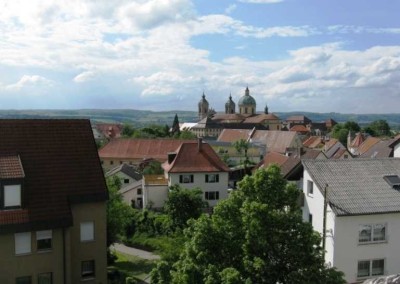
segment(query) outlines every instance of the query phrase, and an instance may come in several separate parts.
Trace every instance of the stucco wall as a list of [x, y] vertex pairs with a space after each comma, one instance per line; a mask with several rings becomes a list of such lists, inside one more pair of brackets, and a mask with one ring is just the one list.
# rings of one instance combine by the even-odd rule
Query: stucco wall
[[22, 255], [15, 255], [15, 245], [14, 234], [10, 234], [0, 235], [0, 283], [15, 283], [16, 277], [27, 276], [32, 276], [32, 283], [37, 283], [37, 278], [38, 274], [52, 272], [54, 283], [63, 283], [63, 256], [62, 233], [62, 229], [52, 230], [52, 249], [48, 251], [38, 252], [36, 245], [36, 231], [31, 232], [31, 253]]
[[161, 208], [165, 205], [164, 204], [168, 197], [168, 186], [166, 185], [143, 185], [143, 207], [145, 208], [149, 207], [156, 208]]
[[[219, 183], [205, 183], [205, 176], [207, 173], [184, 173], [186, 174], [191, 174], [194, 176], [193, 183], [181, 183], [179, 178], [180, 174], [178, 173], [174, 173], [170, 174], [169, 183], [171, 185], [176, 184], [180, 184], [182, 187], [191, 189], [196, 187], [200, 188], [203, 192], [203, 200], [207, 201], [211, 207], [215, 206], [218, 202], [220, 200], [226, 199], [228, 196], [228, 173], [224, 172], [217, 173], [208, 173], [210, 174], [219, 174]], [[205, 196], [204, 193], [211, 191], [219, 191], [219, 200], [205, 200]]]
[[397, 144], [394, 148], [394, 157], [399, 158], [400, 158], [400, 144]]

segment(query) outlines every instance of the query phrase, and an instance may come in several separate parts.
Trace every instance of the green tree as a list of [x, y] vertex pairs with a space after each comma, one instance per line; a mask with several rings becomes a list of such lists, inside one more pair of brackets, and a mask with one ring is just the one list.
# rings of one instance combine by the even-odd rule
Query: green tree
[[357, 123], [353, 121], [347, 121], [346, 123], [345, 121], [344, 128], [353, 132], [359, 132], [361, 129], [358, 123]]
[[357, 122], [351, 121], [347, 121], [346, 123], [342, 124], [336, 124], [333, 128], [332, 133], [332, 137], [337, 139], [345, 146], [347, 146], [347, 139], [349, 131], [353, 132], [351, 133], [359, 132], [361, 129]]
[[240, 154], [244, 153], [244, 158], [245, 158], [243, 162], [245, 169], [249, 163], [250, 162], [248, 158], [248, 154], [247, 153], [250, 146], [250, 143], [248, 142], [244, 139], [240, 139], [234, 142], [233, 141], [233, 145], [238, 153]]
[[130, 206], [123, 202], [122, 195], [118, 191], [121, 186], [121, 181], [117, 176], [113, 176], [106, 179], [108, 190], [109, 200], [108, 198], [107, 205], [107, 247], [119, 240], [119, 235], [123, 235], [126, 229], [130, 225], [133, 214], [132, 209]]
[[195, 134], [188, 130], [184, 130], [180, 132], [179, 135], [175, 135], [174, 138], [189, 140], [192, 139], [197, 139], [197, 136]]
[[387, 122], [386, 120], [375, 120], [377, 121], [373, 121], [369, 126], [374, 132], [377, 136], [389, 136], [390, 134], [390, 127]]
[[172, 125], [171, 130], [172, 135], [178, 135], [178, 137], [180, 133], [180, 129], [179, 120], [177, 114], [175, 114], [174, 120]]
[[135, 131], [135, 129], [129, 124], [125, 123], [123, 126], [122, 132], [122, 136], [125, 137], [132, 137]]
[[146, 175], [157, 175], [165, 173], [160, 162], [156, 161], [151, 161], [143, 170], [143, 174]]
[[[228, 199], [220, 202], [214, 209], [214, 214], [210, 216], [203, 215], [195, 221], [190, 221], [190, 226], [184, 231], [188, 240], [179, 260], [172, 266], [168, 276], [171, 283], [208, 283], [263, 283], [302, 284], [306, 283], [321, 284], [340, 284], [345, 283], [342, 273], [324, 265], [321, 243], [321, 239], [318, 233], [314, 232], [311, 224], [303, 222], [301, 212], [297, 202], [300, 192], [293, 184], [289, 184], [282, 178], [279, 167], [273, 165], [266, 170], [257, 170], [253, 176], [247, 176], [239, 184], [239, 189], [233, 192]], [[152, 283], [166, 283], [154, 281]]]
[[183, 188], [178, 185], [174, 185], [170, 187], [168, 198], [164, 206], [164, 210], [167, 215], [171, 218], [172, 222], [174, 228], [183, 228], [187, 227], [187, 221], [192, 218], [197, 219], [203, 213], [203, 208], [207, 207], [207, 203], [203, 201], [202, 196], [202, 190], [197, 188], [193, 189], [187, 189]]

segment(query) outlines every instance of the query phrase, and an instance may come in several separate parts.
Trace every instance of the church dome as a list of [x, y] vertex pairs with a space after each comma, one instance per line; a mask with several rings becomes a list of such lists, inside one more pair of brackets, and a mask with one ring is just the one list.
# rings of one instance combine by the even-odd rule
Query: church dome
[[250, 96], [248, 87], [247, 86], [245, 93], [245, 95], [240, 98], [239, 103], [238, 101], [239, 106], [255, 106], [256, 104], [256, 103], [255, 99], [251, 96]]
[[234, 108], [235, 104], [232, 99], [232, 96], [230, 95], [228, 100], [225, 105], [227, 107], [233, 106]]

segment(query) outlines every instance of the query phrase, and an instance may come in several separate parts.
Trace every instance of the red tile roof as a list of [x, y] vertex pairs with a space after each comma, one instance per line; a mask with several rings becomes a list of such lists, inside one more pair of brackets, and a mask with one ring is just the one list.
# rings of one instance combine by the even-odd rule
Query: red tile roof
[[288, 174], [301, 163], [301, 162], [300, 158], [296, 155], [292, 156], [288, 156], [275, 152], [270, 152], [266, 154], [264, 158], [259, 165], [259, 168], [266, 168], [271, 165], [274, 164], [278, 165], [281, 169], [281, 172], [284, 177]]
[[192, 142], [196, 140], [163, 139], [145, 139], [123, 138], [119, 139], [114, 139], [112, 140], [102, 148], [99, 150], [99, 154], [100, 158], [109, 158], [132, 159], [146, 159], [151, 158], [156, 159], [160, 161], [166, 161], [169, 152], [173, 152], [184, 142]]
[[330, 140], [326, 141], [325, 144], [324, 151], [326, 152], [330, 149], [337, 143], [339, 142], [339, 140], [334, 138], [330, 138]]
[[70, 202], [82, 202], [105, 201], [107, 197], [107, 192], [102, 169], [100, 163], [89, 120], [59, 119], [34, 119], [6, 120], [2, 119], [0, 123], [0, 132], [2, 136], [0, 140], [0, 156], [10, 153], [18, 153], [25, 175], [23, 179], [22, 198], [23, 210], [8, 213], [2, 212], [0, 219], [0, 232], [17, 230], [15, 226], [9, 224], [12, 219], [15, 223], [28, 222], [31, 230], [37, 225], [42, 229], [59, 228], [72, 225], [72, 218], [70, 206]]
[[323, 142], [322, 138], [318, 136], [312, 136], [308, 138], [303, 142], [303, 146], [309, 148], [320, 148], [322, 146]]
[[358, 147], [357, 151], [359, 155], [361, 155], [368, 151], [371, 147], [380, 141], [381, 141], [381, 139], [374, 137], [369, 137]]
[[228, 172], [229, 169], [222, 161], [209, 144], [200, 142], [201, 144], [197, 142], [184, 142], [177, 150], [175, 159], [169, 165], [168, 161], [163, 164], [163, 167], [166, 172], [173, 173], [181, 173], [188, 172], [192, 173], [197, 172]]
[[267, 151], [273, 151], [281, 153], [285, 153], [287, 148], [295, 146], [291, 144], [293, 144], [298, 136], [296, 132], [290, 131], [264, 130], [254, 130], [246, 129], [248, 130], [238, 129], [224, 129], [218, 138], [218, 141], [224, 142], [228, 142], [232, 143], [241, 139], [248, 140], [254, 142], [265, 144], [267, 148]]
[[361, 132], [360, 132], [356, 134], [356, 136], [351, 143], [350, 147], [354, 147], [356, 148], [360, 146], [365, 140], [365, 139]]
[[22, 165], [20, 159], [18, 155], [0, 155], [0, 179], [10, 179], [21, 178], [25, 177]]
[[120, 124], [99, 123], [95, 125], [98, 131], [102, 133], [106, 138], [117, 138], [121, 137], [123, 126]]
[[8, 210], [6, 211], [0, 211], [0, 226], [3, 225], [9, 225], [27, 223], [29, 222], [29, 215], [28, 210]]
[[289, 131], [293, 131], [303, 133], [307, 133], [311, 131], [306, 127], [303, 125], [295, 125], [289, 129], [291, 130]]
[[278, 120], [278, 122], [280, 118], [273, 114], [263, 114], [265, 113], [249, 117], [245, 119], [244, 123], [261, 123], [265, 121], [266, 120]]

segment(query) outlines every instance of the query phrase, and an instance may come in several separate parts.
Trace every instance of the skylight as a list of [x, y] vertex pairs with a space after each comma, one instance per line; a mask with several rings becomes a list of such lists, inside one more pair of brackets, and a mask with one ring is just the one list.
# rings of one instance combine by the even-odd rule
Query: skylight
[[388, 175], [383, 177], [386, 182], [393, 188], [396, 189], [400, 189], [400, 177], [397, 175]]

